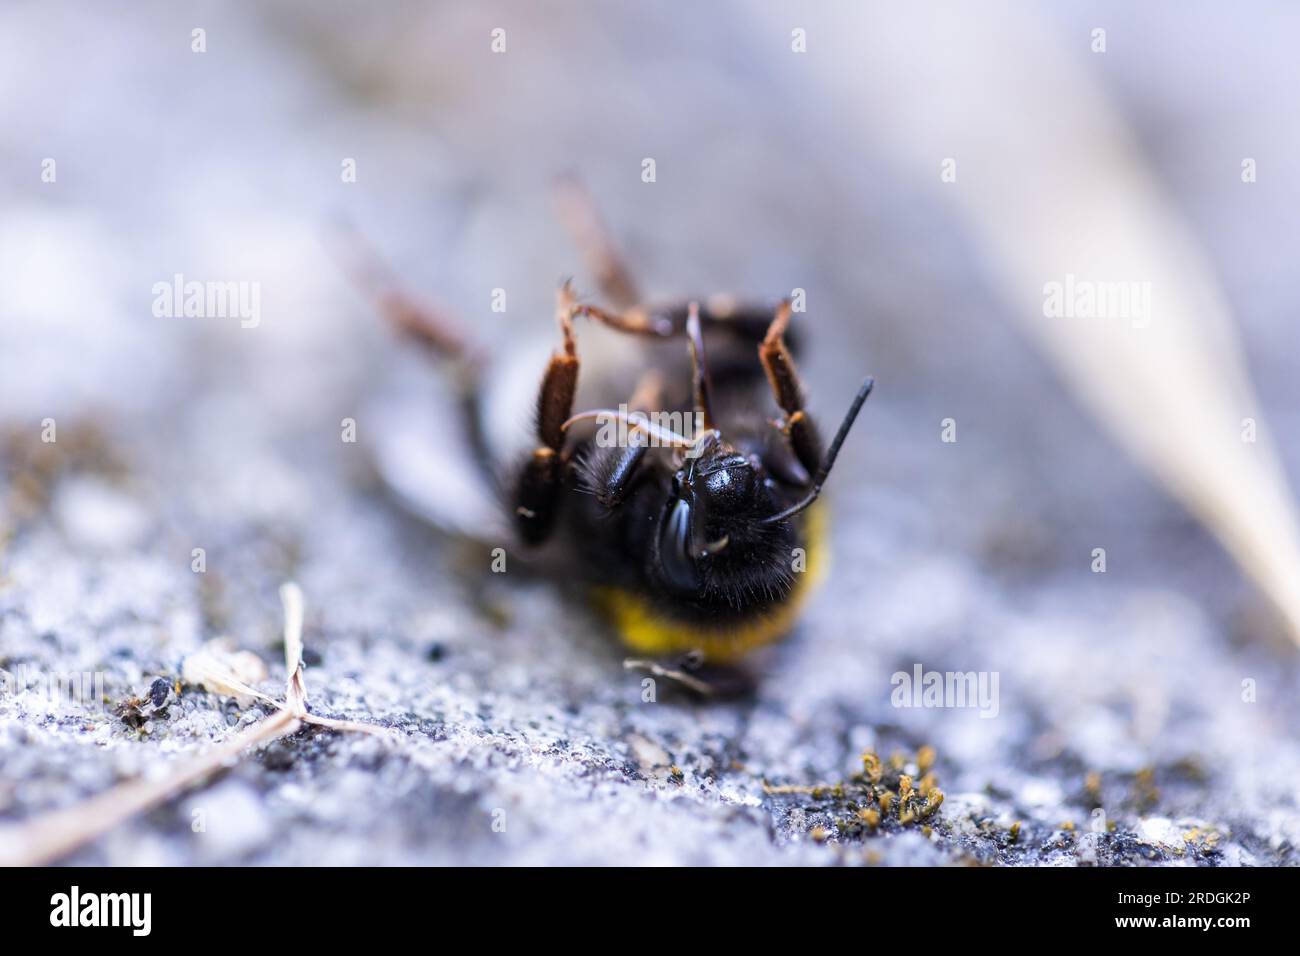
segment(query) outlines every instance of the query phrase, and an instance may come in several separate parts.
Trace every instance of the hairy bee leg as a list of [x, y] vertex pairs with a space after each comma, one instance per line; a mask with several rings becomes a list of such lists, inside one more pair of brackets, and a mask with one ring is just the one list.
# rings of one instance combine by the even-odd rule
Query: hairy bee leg
[[822, 462], [822, 442], [815, 423], [805, 410], [802, 386], [784, 337], [791, 315], [790, 303], [786, 300], [780, 304], [764, 338], [759, 347], [759, 357], [775, 399], [784, 414], [781, 430], [800, 464], [810, 476], [816, 474]]
[[558, 217], [570, 233], [596, 279], [602, 294], [621, 310], [629, 309], [640, 300], [636, 285], [611, 233], [600, 214], [591, 194], [579, 179], [573, 176], [566, 176], [557, 181], [555, 188], [555, 203]]
[[[629, 443], [625, 448], [607, 450], [614, 453], [611, 459], [602, 460], [600, 467], [593, 469], [598, 478], [593, 490], [598, 501], [606, 508], [614, 508], [623, 501], [636, 478], [641, 463], [647, 453], [649, 444], [642, 432], [633, 430], [629, 432]], [[663, 379], [662, 374], [656, 369], [650, 369], [642, 375], [628, 402], [629, 412], [647, 414], [661, 407]]]
[[372, 302], [377, 312], [404, 340], [422, 348], [428, 357], [439, 361], [440, 371], [447, 375], [455, 390], [464, 434], [482, 478], [495, 488], [499, 477], [482, 425], [478, 388], [486, 363], [486, 357], [463, 330], [463, 326], [446, 311], [421, 301], [409, 293], [373, 247], [350, 222], [341, 219], [327, 239], [337, 246], [335, 253], [351, 280]]
[[624, 670], [639, 670], [650, 674], [655, 677], [661, 677], [679, 684], [701, 697], [712, 697], [715, 689], [710, 683], [693, 676], [681, 667], [665, 666], [654, 660], [634, 658], [625, 658], [623, 664]]
[[565, 422], [572, 413], [580, 365], [572, 325], [574, 307], [572, 291], [567, 283], [557, 292], [557, 316], [562, 336], [562, 349], [553, 354], [544, 373], [538, 396], [537, 413], [537, 435], [539, 443], [524, 465], [518, 479], [515, 495], [515, 521], [517, 530], [526, 543], [535, 544], [545, 541], [554, 523], [563, 486]]
[[758, 685], [754, 674], [740, 667], [729, 665], [711, 665], [703, 662], [697, 655], [689, 653], [672, 658], [658, 660], [637, 658], [624, 658], [623, 665], [625, 670], [643, 672], [666, 680], [703, 700], [736, 700], [752, 696]]
[[575, 314], [580, 314], [597, 321], [615, 330], [628, 334], [664, 338], [672, 336], [675, 332], [673, 323], [666, 317], [654, 314], [643, 307], [637, 306], [622, 312], [614, 312], [594, 305], [584, 304], [576, 307]]
[[438, 357], [454, 359], [470, 359], [470, 341], [458, 322], [447, 312], [422, 301], [408, 292], [385, 262], [354, 226], [347, 222], [339, 222], [332, 236], [341, 247], [339, 257], [352, 280], [373, 302], [377, 311], [400, 334], [422, 346]]
[[616, 454], [607, 467], [607, 473], [595, 491], [595, 496], [602, 506], [608, 509], [613, 509], [622, 503], [633, 484], [639, 472], [640, 465], [648, 450], [648, 445], [641, 443], [633, 443], [624, 448], [616, 450]]
[[[685, 318], [682, 305], [652, 311], [638, 304], [642, 301], [630, 270], [590, 191], [576, 176], [568, 175], [557, 180], [554, 191], [557, 215], [584, 256], [603, 296], [614, 305], [613, 311], [592, 306], [584, 307], [584, 314], [617, 330], [633, 334], [667, 337], [683, 332]], [[706, 325], [725, 328], [743, 339], [756, 342], [761, 339], [770, 320], [769, 312], [741, 304], [733, 295], [710, 296], [700, 306], [701, 321]]]
[[[697, 301], [702, 330], [708, 334], [723, 333], [740, 343], [758, 345], [764, 339], [773, 320], [773, 304], [759, 304], [741, 301], [731, 294], [716, 294]], [[691, 299], [662, 305], [650, 310], [652, 314], [667, 321], [674, 335], [685, 333]], [[799, 349], [797, 330], [787, 330], [785, 334], [789, 351], [797, 356]]]
[[[741, 302], [735, 296], [728, 294], [715, 294], [700, 301], [699, 308], [702, 325], [711, 330], [724, 330], [733, 335], [756, 344], [764, 337], [772, 318], [770, 306], [758, 306]], [[679, 316], [673, 324], [683, 323], [689, 310], [689, 303], [684, 304], [678, 303], [668, 310], [671, 315]]]
[[[635, 306], [619, 312], [588, 304], [577, 306], [576, 313], [601, 323], [612, 329], [628, 334], [662, 338], [669, 338], [687, 333], [690, 303], [676, 303], [657, 307]], [[770, 309], [739, 305], [732, 296], [714, 296], [697, 304], [702, 328], [727, 334], [739, 342], [757, 344], [763, 340], [772, 321]], [[791, 335], [786, 345], [791, 354], [797, 354], [799, 342]]]

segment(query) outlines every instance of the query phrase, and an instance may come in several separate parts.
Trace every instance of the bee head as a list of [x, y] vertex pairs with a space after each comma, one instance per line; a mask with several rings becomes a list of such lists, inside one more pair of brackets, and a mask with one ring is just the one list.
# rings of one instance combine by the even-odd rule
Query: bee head
[[720, 443], [686, 464], [674, 474], [672, 493], [663, 513], [652, 557], [659, 577], [673, 592], [705, 598], [725, 597], [737, 602], [761, 595], [773, 599], [783, 597], [791, 585], [790, 555], [794, 534], [791, 523], [766, 521], [781, 510], [770, 480], [758, 458], [743, 455]]

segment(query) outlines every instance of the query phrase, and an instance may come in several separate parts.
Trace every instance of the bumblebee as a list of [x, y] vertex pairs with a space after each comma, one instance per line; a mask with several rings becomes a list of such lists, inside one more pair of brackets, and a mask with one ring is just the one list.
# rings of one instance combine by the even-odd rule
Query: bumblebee
[[[570, 182], [562, 191], [561, 210], [611, 307], [582, 302], [567, 281], [557, 292], [558, 345], [544, 362], [526, 449], [504, 461], [492, 451], [487, 363], [445, 317], [377, 282], [378, 269], [362, 275], [395, 327], [455, 363], [463, 426], [459, 437], [497, 491], [498, 514], [528, 555], [570, 572], [589, 586], [627, 648], [646, 657], [727, 665], [790, 631], [800, 603], [825, 569], [825, 515], [818, 496], [874, 382], [866, 378], [827, 446], [807, 408], [795, 365], [798, 343], [789, 300], [769, 305], [741, 303], [727, 296], [655, 306], [641, 305], [629, 273], [585, 192]], [[381, 451], [380, 469], [406, 501], [441, 525], [452, 524], [488, 540], [507, 529], [464, 501], [475, 477], [448, 475], [445, 465], [415, 468], [416, 448], [434, 438], [433, 420], [427, 417]], [[619, 340], [618, 361], [603, 362], [591, 373], [576, 327], [582, 320]], [[581, 380], [604, 404], [579, 405]], [[518, 382], [518, 370], [496, 372]], [[764, 413], [774, 403], [778, 417]]]

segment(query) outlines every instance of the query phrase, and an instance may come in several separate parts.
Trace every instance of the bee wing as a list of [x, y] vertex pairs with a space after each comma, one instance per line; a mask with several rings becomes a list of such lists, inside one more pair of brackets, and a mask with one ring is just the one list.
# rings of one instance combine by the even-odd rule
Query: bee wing
[[402, 382], [374, 401], [367, 419], [372, 423], [374, 463], [383, 482], [403, 507], [446, 533], [497, 545], [509, 541], [510, 534], [490, 471], [479, 461], [463, 410], [463, 403], [455, 388], [436, 374], [430, 374]]
[[[536, 446], [535, 417], [539, 384], [554, 343], [544, 338], [509, 349], [480, 373], [475, 385], [477, 424], [484, 447], [481, 452], [472, 438], [463, 396], [448, 379], [424, 363], [398, 364], [391, 382], [369, 409], [374, 462], [382, 481], [405, 509], [447, 533], [496, 545], [512, 540], [508, 494], [515, 469]], [[653, 363], [641, 342], [603, 330], [594, 330], [581, 339], [582, 368], [575, 410], [626, 402], [639, 375]], [[498, 491], [499, 483], [506, 487], [505, 497]], [[685, 352], [679, 341], [672, 347]]]

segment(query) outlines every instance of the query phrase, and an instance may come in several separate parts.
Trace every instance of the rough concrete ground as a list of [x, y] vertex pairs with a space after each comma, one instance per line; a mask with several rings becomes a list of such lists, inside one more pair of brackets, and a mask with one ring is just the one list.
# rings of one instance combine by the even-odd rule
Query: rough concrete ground
[[[500, 10], [400, 7], [381, 16], [288, 3], [263, 14], [161, 7], [108, 13], [69, 3], [0, 13], [0, 64], [27, 83], [1, 83], [0, 341], [4, 545], [0, 555], [0, 667], [13, 676], [0, 700], [0, 821], [19, 821], [168, 766], [264, 714], [191, 686], [118, 715], [205, 642], [223, 634], [270, 665], [265, 692], [281, 691], [279, 584], [293, 578], [307, 594], [308, 683], [316, 712], [394, 727], [395, 742], [309, 729], [248, 756], [208, 785], [135, 820], [71, 857], [77, 863], [1109, 863], [1292, 864], [1298, 837], [1297, 661], [1216, 545], [1127, 464], [1081, 413], [979, 285], [978, 261], [930, 199], [866, 157], [836, 155], [834, 127], [788, 69], [745, 54], [759, 42], [714, 13], [668, 24], [645, 13], [590, 18], [569, 7], [509, 20], [515, 51], [498, 67], [476, 52]], [[865, 366], [881, 382], [833, 482], [834, 571], [791, 641], [754, 661], [761, 680], [752, 699], [699, 704], [664, 687], [649, 704], [602, 622], [551, 581], [521, 572], [493, 575], [483, 552], [449, 542], [394, 505], [371, 469], [365, 408], [392, 378], [418, 374], [385, 337], [322, 248], [323, 225], [340, 210], [363, 224], [415, 286], [464, 313], [488, 341], [550, 333], [548, 302], [557, 276], [582, 271], [546, 208], [549, 178], [574, 166], [594, 185], [652, 292], [735, 287], [773, 296], [798, 283], [811, 291], [809, 375], [818, 409], [835, 409]], [[1109, 79], [1223, 271], [1279, 435], [1297, 406], [1288, 328], [1298, 292], [1280, 254], [1292, 226], [1208, 194], [1180, 165], [1210, 148], [1227, 115], [1261, 138], [1288, 92], [1259, 84], [1254, 113], [1213, 97], [1179, 55], [1189, 41], [1111, 11], [1136, 51]], [[174, 275], [261, 282], [261, 324], [151, 315], [152, 285]], [[873, 749], [891, 790], [929, 746], [943, 806], [924, 819], [870, 825], [861, 753]], [[998, 674], [997, 711], [893, 707], [892, 674], [924, 669]], [[639, 158], [651, 152], [664, 171], [652, 204], [639, 193]], [[83, 701], [48, 692], [52, 680], [100, 674]], [[1269, 64], [1266, 22], [1255, 47], [1217, 55]], [[488, 289], [510, 290], [506, 316], [488, 312]], [[359, 182], [340, 185], [340, 159], [358, 156]], [[209, 53], [189, 52], [194, 24], [208, 29]], [[957, 417], [959, 441], [941, 443], [938, 421]], [[58, 158], [57, 184], [39, 182], [44, 156]], [[345, 417], [357, 417], [358, 442], [339, 440]], [[1107, 573], [1091, 572], [1093, 548], [1107, 548]], [[797, 156], [770, 146], [796, 129]], [[1138, 60], [1162, 74], [1156, 98]], [[41, 442], [45, 418], [55, 419], [57, 442]]]

